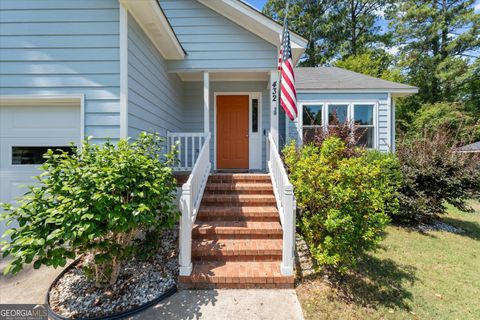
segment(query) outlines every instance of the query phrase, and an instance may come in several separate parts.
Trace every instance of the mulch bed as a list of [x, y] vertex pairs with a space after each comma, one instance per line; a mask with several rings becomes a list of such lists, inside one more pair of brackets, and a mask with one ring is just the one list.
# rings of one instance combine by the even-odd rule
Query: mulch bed
[[155, 299], [176, 285], [178, 274], [178, 229], [165, 231], [163, 238], [162, 245], [155, 256], [148, 261], [131, 260], [123, 263], [117, 282], [113, 285], [103, 288], [97, 288], [93, 279], [87, 278], [82, 268], [83, 261], [81, 260], [63, 275], [52, 288], [50, 295], [50, 307], [56, 313], [64, 317], [73, 318], [85, 318], [102, 317], [134, 309]]

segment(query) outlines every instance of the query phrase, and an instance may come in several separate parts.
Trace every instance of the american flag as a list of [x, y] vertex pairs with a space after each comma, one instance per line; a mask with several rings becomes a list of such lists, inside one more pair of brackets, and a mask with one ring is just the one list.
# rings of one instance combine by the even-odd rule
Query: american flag
[[295, 84], [294, 69], [291, 49], [290, 42], [290, 34], [288, 28], [288, 24], [285, 19], [284, 32], [282, 38], [283, 39], [279, 57], [279, 68], [281, 72], [281, 86], [280, 90], [281, 94], [280, 103], [283, 108], [292, 122], [298, 115], [296, 104], [297, 101]]

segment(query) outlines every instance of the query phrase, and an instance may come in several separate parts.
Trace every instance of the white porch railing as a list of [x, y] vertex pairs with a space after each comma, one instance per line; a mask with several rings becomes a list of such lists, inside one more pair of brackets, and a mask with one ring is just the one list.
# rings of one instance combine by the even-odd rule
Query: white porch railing
[[281, 273], [286, 276], [290, 276], [293, 275], [294, 258], [295, 238], [296, 205], [293, 191], [293, 187], [288, 178], [288, 176], [277, 148], [273, 136], [269, 132], [267, 142], [267, 148], [269, 156], [268, 166], [272, 181], [273, 187], [283, 231], [283, 245], [282, 254]]
[[192, 227], [197, 215], [211, 168], [210, 157], [210, 132], [205, 137], [204, 143], [198, 155], [188, 180], [182, 187], [182, 194], [180, 198], [180, 209], [182, 214], [180, 224], [180, 253], [179, 257], [180, 267], [180, 275], [187, 276], [191, 274], [192, 269], [191, 256], [192, 234]]
[[205, 142], [206, 134], [202, 132], [167, 132], [167, 138], [168, 150], [170, 151], [172, 146], [178, 143], [178, 163], [174, 166], [174, 170], [179, 171], [190, 171], [192, 170], [199, 155], [201, 149]]

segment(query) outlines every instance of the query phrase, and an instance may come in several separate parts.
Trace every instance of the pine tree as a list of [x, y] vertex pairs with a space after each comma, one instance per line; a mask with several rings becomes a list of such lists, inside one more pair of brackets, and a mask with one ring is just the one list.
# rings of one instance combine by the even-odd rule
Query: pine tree
[[410, 83], [419, 87], [420, 91], [418, 97], [421, 103], [434, 103], [440, 101], [448, 101], [461, 100], [465, 98], [465, 91], [472, 81], [478, 81], [478, 74], [473, 67], [473, 62], [478, 57], [480, 46], [480, 15], [475, 13], [473, 6], [474, 0], [405, 0], [394, 2], [389, 8], [387, 15], [400, 52], [400, 65], [407, 74]]

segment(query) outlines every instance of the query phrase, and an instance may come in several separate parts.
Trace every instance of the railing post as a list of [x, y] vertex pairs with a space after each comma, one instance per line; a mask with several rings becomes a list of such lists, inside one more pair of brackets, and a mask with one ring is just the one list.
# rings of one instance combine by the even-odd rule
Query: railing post
[[179, 272], [181, 276], [189, 276], [192, 271], [191, 255], [192, 231], [191, 213], [192, 205], [192, 198], [191, 185], [186, 183], [182, 187], [182, 196], [180, 200], [181, 211], [180, 232], [180, 241], [179, 246], [180, 250], [179, 261], [180, 266], [179, 268]]
[[283, 207], [283, 224], [284, 222], [283, 231], [283, 246], [281, 271], [282, 275], [287, 276], [293, 276], [294, 249], [295, 230], [294, 209], [294, 205], [293, 186], [288, 182], [284, 187], [283, 195], [279, 195], [284, 198]]

